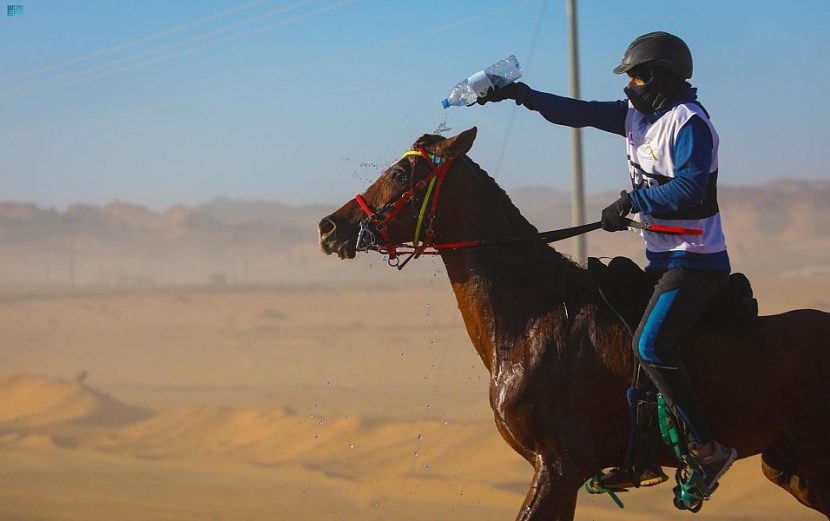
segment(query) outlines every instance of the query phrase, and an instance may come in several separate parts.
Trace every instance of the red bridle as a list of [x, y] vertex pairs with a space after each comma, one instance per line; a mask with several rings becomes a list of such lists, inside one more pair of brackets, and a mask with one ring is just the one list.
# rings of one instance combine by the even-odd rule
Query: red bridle
[[[373, 211], [362, 195], [358, 194], [355, 199], [367, 216], [361, 223], [356, 247], [360, 251], [374, 250], [387, 255], [389, 264], [401, 269], [412, 259], [424, 254], [437, 254], [441, 249], [471, 246], [478, 241], [468, 241], [456, 243], [435, 244], [432, 226], [436, 211], [440, 191], [452, 161], [443, 161], [439, 156], [431, 155], [421, 146], [415, 151], [407, 152], [404, 157], [411, 155], [420, 156], [427, 160], [432, 172], [416, 183], [393, 203], [388, 203], [378, 210]], [[419, 191], [427, 189], [412, 244], [401, 242], [393, 242], [388, 233], [388, 225], [397, 217], [404, 207]], [[380, 235], [385, 244], [379, 245], [375, 243], [374, 234], [367, 228], [370, 223]], [[418, 237], [421, 224], [425, 216], [428, 222], [424, 235], [424, 239], [419, 243]], [[402, 263], [398, 256], [403, 254], [409, 255]], [[380, 216], [386, 212], [390, 212], [381, 220]]]

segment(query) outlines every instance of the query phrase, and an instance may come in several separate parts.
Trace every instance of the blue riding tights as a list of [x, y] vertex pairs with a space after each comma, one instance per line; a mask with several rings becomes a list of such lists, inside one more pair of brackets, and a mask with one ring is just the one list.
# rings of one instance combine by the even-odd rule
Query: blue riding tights
[[[667, 401], [684, 426], [690, 444], [704, 444], [713, 440], [708, 421], [700, 404], [689, 376], [680, 356], [681, 341], [695, 326], [703, 313], [728, 280], [729, 273], [724, 271], [695, 271], [679, 269], [672, 270], [648, 273], [657, 280], [653, 294], [633, 339], [633, 348], [642, 368]], [[637, 387], [643, 388], [642, 382], [638, 382]]]

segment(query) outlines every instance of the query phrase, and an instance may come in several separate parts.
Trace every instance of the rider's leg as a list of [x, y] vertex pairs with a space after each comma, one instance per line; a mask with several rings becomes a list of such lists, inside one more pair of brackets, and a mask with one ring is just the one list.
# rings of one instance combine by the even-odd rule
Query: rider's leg
[[728, 449], [714, 441], [708, 422], [695, 392], [694, 387], [679, 354], [680, 341], [695, 325], [700, 316], [727, 281], [727, 272], [695, 271], [680, 270], [674, 269], [664, 273], [655, 287], [654, 293], [634, 337], [634, 348], [643, 368], [662, 394], [679, 420], [686, 434], [690, 450], [703, 467], [707, 485], [712, 487], [735, 459], [734, 449]]

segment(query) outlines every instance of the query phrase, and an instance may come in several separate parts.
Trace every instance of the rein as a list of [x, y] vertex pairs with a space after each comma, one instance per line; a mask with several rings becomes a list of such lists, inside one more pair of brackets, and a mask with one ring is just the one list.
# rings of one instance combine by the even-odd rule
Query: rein
[[[433, 224], [440, 190], [452, 161], [444, 161], [443, 157], [429, 153], [421, 147], [417, 149], [405, 152], [401, 159], [410, 156], [420, 156], [427, 160], [432, 172], [405, 192], [394, 202], [386, 204], [374, 212], [361, 194], [356, 195], [355, 199], [367, 216], [360, 221], [356, 247], [356, 251], [365, 251], [374, 250], [387, 256], [387, 264], [401, 270], [411, 259], [426, 255], [438, 255], [443, 250], [483, 246], [506, 245], [538, 240], [550, 243], [578, 236], [601, 228], [601, 221], [582, 225], [523, 236], [489, 238], [443, 243], [433, 243]], [[412, 243], [394, 243], [388, 235], [388, 226], [399, 214], [407, 202], [411, 200], [419, 190], [426, 188], [426, 192], [419, 214]], [[651, 224], [625, 219], [630, 227], [658, 233], [677, 234], [702, 235], [703, 230]], [[375, 234], [370, 229], [371, 224], [386, 244], [377, 244]], [[423, 240], [419, 241], [425, 215], [428, 221]], [[399, 260], [401, 255], [408, 255], [403, 261]], [[388, 212], [387, 216], [381, 220], [381, 215]]]

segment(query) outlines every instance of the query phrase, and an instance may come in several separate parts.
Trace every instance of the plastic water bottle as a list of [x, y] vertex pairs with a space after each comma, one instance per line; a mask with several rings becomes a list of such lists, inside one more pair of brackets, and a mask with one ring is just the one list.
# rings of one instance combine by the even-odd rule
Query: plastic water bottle
[[522, 76], [523, 71], [514, 55], [510, 55], [496, 63], [474, 74], [456, 85], [451, 91], [447, 98], [442, 101], [442, 105], [445, 109], [451, 106], [470, 106], [476, 103], [477, 98], [486, 95], [489, 88], [499, 88], [515, 81]]

